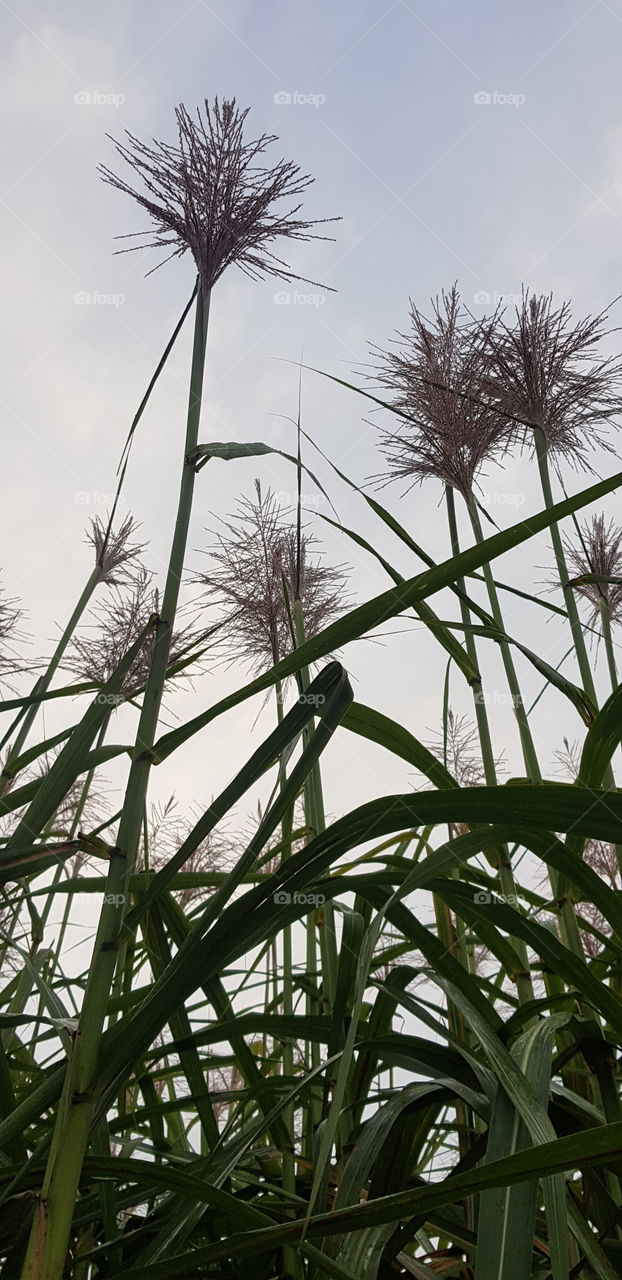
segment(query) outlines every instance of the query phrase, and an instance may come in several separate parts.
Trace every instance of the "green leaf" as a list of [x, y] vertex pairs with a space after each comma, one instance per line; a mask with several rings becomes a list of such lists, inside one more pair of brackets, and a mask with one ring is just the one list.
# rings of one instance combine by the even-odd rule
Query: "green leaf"
[[585, 738], [577, 781], [580, 786], [597, 787], [601, 785], [609, 764], [616, 749], [622, 740], [622, 685], [612, 693], [596, 716]]
[[293, 463], [297, 468], [301, 468], [313, 481], [330, 504], [328, 495], [315, 475], [295, 456], [274, 447], [261, 442], [213, 442], [197, 446], [192, 452], [191, 456], [197, 463], [197, 470], [210, 460], [216, 458], [227, 461], [270, 454], [276, 454]]
[[597, 1127], [538, 1145], [474, 1170], [469, 1170], [423, 1187], [412, 1188], [359, 1205], [315, 1216], [308, 1225], [303, 1219], [258, 1231], [240, 1233], [149, 1268], [131, 1268], [121, 1273], [127, 1280], [167, 1280], [168, 1276], [182, 1276], [191, 1267], [205, 1266], [223, 1259], [246, 1257], [273, 1249], [285, 1243], [294, 1244], [304, 1236], [311, 1238], [367, 1229], [372, 1226], [416, 1216], [423, 1219], [437, 1207], [456, 1203], [465, 1196], [499, 1185], [509, 1185], [570, 1170], [606, 1165], [618, 1161], [622, 1144], [622, 1123]]
[[[48, 772], [37, 785], [36, 791], [24, 817], [20, 820], [5, 847], [7, 853], [22, 843], [29, 844], [39, 836], [45, 824], [54, 813], [77, 777], [89, 767], [87, 754], [105, 718], [109, 715], [111, 702], [120, 692], [123, 682], [153, 625], [149, 622], [119, 664], [72, 733]], [[109, 748], [101, 747], [95, 753], [98, 760], [110, 758]], [[120, 748], [114, 748], [116, 754]]]
[[[535, 1180], [512, 1186], [498, 1186], [481, 1194], [479, 1209], [475, 1280], [503, 1280], [511, 1274], [513, 1280], [531, 1280], [532, 1272], [538, 1186]], [[541, 1111], [546, 1112], [549, 1093], [553, 1039], [556, 1028], [567, 1021], [568, 1015], [558, 1015], [530, 1028], [512, 1048], [511, 1054], [534, 1093]], [[528, 1128], [505, 1089], [499, 1087], [488, 1131], [486, 1154], [486, 1162], [491, 1163], [532, 1145]], [[559, 1230], [559, 1211], [563, 1203], [564, 1193], [563, 1182], [556, 1188], [555, 1205], [557, 1215], [548, 1219], [549, 1236], [553, 1228], [557, 1233], [556, 1256], [563, 1256], [565, 1241]]]
[[305, 643], [267, 672], [184, 725], [163, 736], [155, 745], [156, 758], [161, 761], [219, 715], [294, 673], [367, 633], [418, 602], [425, 599], [460, 578], [526, 541], [566, 516], [598, 500], [622, 485], [622, 472], [584, 490], [580, 493], [522, 521], [436, 566], [373, 598], [336, 621]]
[[381, 713], [354, 701], [344, 715], [341, 722], [343, 727], [382, 746], [409, 763], [422, 773], [438, 788], [458, 788], [458, 783], [433, 753], [400, 724]]

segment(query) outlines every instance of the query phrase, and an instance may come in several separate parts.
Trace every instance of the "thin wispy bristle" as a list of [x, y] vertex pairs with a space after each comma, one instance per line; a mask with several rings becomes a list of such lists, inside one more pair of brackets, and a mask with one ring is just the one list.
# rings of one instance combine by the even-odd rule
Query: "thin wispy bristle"
[[[282, 159], [270, 166], [261, 162], [268, 147], [279, 139], [266, 133], [253, 140], [245, 140], [244, 128], [248, 110], [238, 110], [235, 99], [219, 101], [217, 97], [212, 106], [207, 100], [193, 117], [182, 103], [176, 110], [178, 145], [155, 141], [150, 147], [127, 131], [127, 144], [113, 139], [117, 150], [144, 185], [138, 190], [104, 165], [99, 170], [105, 181], [134, 198], [150, 216], [154, 228], [126, 250], [154, 247], [169, 249], [168, 258], [191, 252], [205, 290], [209, 291], [229, 265], [234, 263], [254, 280], [268, 275], [284, 280], [303, 279], [271, 251], [271, 246], [280, 239], [327, 239], [314, 229], [337, 218], [310, 220], [299, 217], [300, 199], [314, 179], [302, 173], [297, 165]], [[295, 203], [281, 213], [275, 206], [281, 199]]]
[[[165, 867], [184, 842], [194, 826], [193, 822], [180, 814], [175, 796], [171, 796], [167, 802], [151, 804], [146, 847], [142, 849], [138, 864], [138, 870], [147, 869], [155, 873]], [[235, 847], [234, 838], [218, 829], [209, 833], [197, 846], [184, 862], [182, 869], [183, 873], [208, 874], [222, 872], [230, 868], [234, 859]], [[182, 910], [204, 897], [214, 890], [203, 886], [188, 886], [175, 892]]]
[[[587, 469], [589, 449], [596, 445], [613, 450], [606, 437], [610, 419], [622, 411], [622, 361], [618, 358], [600, 356], [601, 344], [608, 334], [605, 327], [606, 313], [578, 320], [573, 319], [569, 301], [555, 307], [552, 295], [536, 296], [523, 288], [522, 302], [516, 309], [516, 324], [506, 324], [501, 313], [496, 313], [493, 323], [484, 322], [483, 335], [488, 351], [488, 378], [483, 380], [482, 389], [501, 410], [524, 422], [542, 428], [552, 457], [566, 460], [576, 467]], [[533, 447], [533, 433], [528, 427], [520, 433], [524, 442]]]
[[15, 642], [21, 638], [19, 626], [23, 613], [16, 600], [8, 597], [0, 586], [0, 683], [20, 669], [21, 663], [14, 649]]
[[434, 477], [468, 497], [483, 463], [502, 455], [508, 446], [511, 430], [505, 418], [481, 397], [481, 383], [485, 366], [485, 346], [482, 331], [463, 310], [457, 288], [453, 287], [434, 301], [432, 318], [428, 319], [410, 302], [410, 332], [398, 335], [395, 352], [372, 348], [376, 362], [373, 376], [391, 392], [393, 403], [402, 416], [395, 429], [381, 431], [381, 448], [387, 459], [390, 477], [409, 479], [416, 483]]
[[197, 578], [215, 604], [221, 607], [225, 621], [223, 640], [228, 649], [260, 669], [273, 664], [292, 651], [291, 622], [285, 592], [292, 607], [298, 582], [307, 639], [315, 635], [346, 606], [345, 579], [341, 568], [330, 567], [312, 554], [317, 540], [303, 532], [300, 542], [300, 564], [298, 573], [297, 536], [296, 527], [288, 524], [278, 502], [270, 491], [264, 495], [258, 485], [256, 500], [243, 499], [234, 520], [225, 523], [225, 531], [210, 550], [210, 569]]
[[97, 516], [91, 520], [91, 527], [87, 534], [87, 540], [94, 548], [97, 568], [99, 572], [99, 581], [112, 585], [116, 585], [131, 576], [132, 567], [137, 559], [145, 549], [145, 544], [131, 544], [130, 540], [138, 528], [132, 516], [128, 515], [116, 531], [110, 530]]
[[[599, 575], [603, 578], [614, 577], [622, 578], [622, 529], [612, 519], [607, 523], [603, 514], [593, 516], [580, 527], [577, 540], [565, 539], [564, 544], [570, 570], [577, 579], [589, 575]], [[622, 583], [601, 582], [586, 582], [575, 585], [574, 589], [591, 603], [592, 622], [598, 621], [601, 601], [606, 604], [611, 621], [622, 622]]]
[[[158, 598], [152, 584], [152, 574], [143, 566], [139, 566], [132, 577], [127, 579], [120, 587], [112, 586], [108, 598], [92, 610], [93, 624], [89, 630], [84, 629], [74, 639], [65, 665], [82, 679], [102, 685], [108, 680], [128, 650], [145, 628], [150, 617], [158, 611]], [[156, 637], [153, 631], [148, 634], [123, 683], [121, 698], [132, 698], [146, 685]], [[191, 649], [194, 641], [198, 644], [203, 634], [186, 627], [173, 632], [169, 660], [169, 679], [176, 678], [171, 670]], [[185, 668], [179, 675], [186, 675]]]

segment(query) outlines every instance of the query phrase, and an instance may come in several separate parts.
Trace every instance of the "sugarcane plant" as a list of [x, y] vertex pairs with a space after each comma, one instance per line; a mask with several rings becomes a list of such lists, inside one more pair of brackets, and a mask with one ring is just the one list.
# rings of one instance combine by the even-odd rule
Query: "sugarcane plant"
[[[346, 475], [336, 446], [316, 479], [317, 432], [297, 414], [292, 451], [255, 439], [205, 440], [201, 425], [209, 314], [221, 275], [234, 264], [253, 280], [301, 278], [276, 254], [280, 241], [324, 239], [325, 221], [305, 218], [301, 203], [312, 181], [292, 162], [268, 159], [276, 138], [248, 134], [248, 112], [220, 100], [176, 112], [177, 141], [146, 144], [130, 134], [115, 146], [129, 177], [104, 167], [101, 176], [148, 214], [151, 229], [128, 245], [193, 259], [195, 287], [129, 428], [111, 513], [87, 532], [96, 563], [49, 657], [26, 661], [19, 605], [0, 593], [0, 712], [4, 715], [0, 809], [0, 1254], [3, 1275], [21, 1280], [157, 1280], [178, 1276], [367, 1280], [443, 1276], [464, 1280], [613, 1280], [622, 1267], [622, 1001], [620, 864], [622, 805], [613, 763], [622, 738], [622, 691], [617, 654], [622, 576], [619, 529], [604, 503], [622, 484], [617, 471], [574, 492], [564, 466], [593, 467], [594, 446], [605, 441], [615, 457], [622, 364], [606, 351], [605, 315], [576, 321], [569, 304], [525, 293], [515, 311], [473, 318], [453, 286], [433, 302], [430, 318], [411, 300], [408, 327], [388, 348], [376, 345], [364, 379], [322, 381], [332, 397], [352, 393], [372, 404], [379, 431], [377, 476]], [[176, 512], [163, 582], [152, 576], [132, 518], [115, 520], [120, 494], [153, 390], [192, 310], [194, 330]], [[204, 541], [198, 568], [189, 565], [194, 492], [214, 511], [217, 468], [252, 458], [256, 486]], [[529, 514], [499, 529], [482, 500], [481, 480], [490, 466], [512, 467], [526, 449], [535, 479]], [[515, 548], [534, 559], [549, 536], [554, 557], [540, 592], [506, 582], [497, 561]], [[355, 579], [319, 545], [326, 532], [382, 577], [376, 594], [357, 600]], [[418, 501], [419, 485], [439, 485], [448, 523], [431, 555]], [[439, 670], [437, 724], [422, 725], [411, 671]], [[199, 749], [207, 778], [203, 798], [178, 796], [181, 751]], [[495, 648], [507, 687], [507, 726], [490, 714]], [[545, 707], [571, 717], [576, 728], [550, 751]], [[271, 489], [272, 466], [291, 468], [291, 508], [286, 509]], [[339, 749], [361, 758], [351, 795], [339, 784]], [[224, 735], [228, 714], [246, 705], [257, 714], [243, 735]], [[229, 782], [217, 792], [209, 765], [229, 742]], [[356, 644], [372, 637], [374, 679], [359, 678]], [[389, 762], [396, 786], [380, 795], [369, 760]], [[396, 619], [406, 628], [407, 661], [391, 661]], [[303, 511], [302, 476], [322, 497], [312, 519]], [[548, 654], [532, 638], [542, 621], [557, 630]], [[92, 927], [80, 905], [86, 896], [98, 914]], [[165, 778], [165, 799], [154, 788], [154, 765]], [[215, 676], [225, 667], [230, 687], [224, 697]], [[520, 749], [517, 777], [506, 757]], [[400, 718], [388, 711], [397, 686]]]

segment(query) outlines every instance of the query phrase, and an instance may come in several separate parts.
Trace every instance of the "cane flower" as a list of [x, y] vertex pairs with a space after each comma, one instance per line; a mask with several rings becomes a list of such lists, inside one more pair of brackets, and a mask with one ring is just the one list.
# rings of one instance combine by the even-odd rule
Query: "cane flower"
[[[129, 649], [143, 632], [152, 616], [158, 612], [158, 599], [152, 585], [152, 574], [141, 564], [132, 577], [119, 586], [112, 586], [108, 598], [92, 609], [92, 623], [75, 637], [65, 665], [82, 679], [103, 685], [108, 681]], [[193, 664], [196, 671], [203, 635], [188, 626], [173, 632], [167, 675], [168, 681], [188, 675], [186, 660], [194, 653], [199, 655]], [[144, 642], [123, 682], [120, 700], [134, 697], [145, 686], [151, 665], [155, 636], [153, 630], [147, 634]]]
[[[165, 803], [152, 803], [148, 827], [147, 850], [142, 849], [137, 866], [139, 871], [157, 872], [164, 868], [189, 836], [194, 824], [180, 814], [174, 794]], [[176, 891], [175, 895], [183, 910], [205, 897], [213, 889], [213, 885], [200, 883], [201, 877], [206, 878], [228, 871], [235, 860], [235, 840], [228, 834], [217, 829], [210, 832], [197, 846], [184, 862], [181, 871], [195, 877], [195, 881]]]
[[[576, 579], [597, 575], [602, 580], [595, 582], [573, 582], [574, 589], [590, 603], [592, 624], [599, 619], [601, 601], [606, 605], [611, 621], [622, 622], [622, 530], [612, 519], [607, 523], [603, 514], [593, 516], [580, 527], [577, 541], [565, 540], [565, 548], [569, 570]], [[618, 578], [619, 582], [607, 582], [607, 578]]]
[[16, 656], [13, 646], [20, 636], [19, 629], [19, 623], [22, 616], [22, 610], [17, 606], [17, 601], [6, 596], [2, 588], [0, 586], [0, 683], [16, 671]]
[[99, 581], [111, 585], [117, 585], [132, 573], [131, 567], [141, 553], [145, 549], [145, 545], [131, 544], [130, 540], [138, 526], [129, 514], [116, 531], [107, 528], [97, 516], [91, 520], [91, 527], [87, 534], [87, 540], [94, 548]]
[[509, 430], [506, 418], [481, 396], [481, 381], [486, 361], [484, 333], [463, 310], [456, 286], [433, 302], [433, 314], [430, 321], [410, 301], [410, 332], [397, 335], [395, 350], [372, 349], [377, 361], [373, 372], [381, 386], [389, 389], [393, 405], [401, 418], [393, 431], [382, 430], [381, 448], [387, 459], [391, 479], [408, 478], [416, 483], [433, 476], [468, 497], [482, 465], [487, 461], [498, 457], [508, 448]]
[[271, 492], [264, 493], [256, 481], [256, 500], [243, 499], [233, 520], [225, 523], [224, 529], [211, 549], [209, 570], [197, 577], [211, 602], [220, 607], [224, 624], [222, 631], [223, 642], [231, 653], [235, 653], [259, 670], [276, 663], [293, 650], [291, 612], [296, 595], [301, 601], [306, 639], [312, 638], [344, 608], [344, 575], [341, 569], [326, 565], [314, 551], [317, 541], [303, 530], [299, 540], [296, 527], [287, 522], [283, 510]]
[[[301, 200], [313, 180], [293, 163], [282, 159], [271, 165], [263, 161], [265, 153], [278, 136], [265, 134], [253, 140], [244, 136], [248, 109], [240, 111], [234, 100], [216, 98], [212, 106], [207, 100], [193, 117], [183, 104], [176, 108], [178, 144], [154, 141], [149, 147], [126, 130], [126, 143], [111, 139], [142, 185], [137, 188], [105, 166], [99, 166], [102, 179], [134, 198], [151, 217], [151, 231], [138, 234], [137, 242], [121, 252], [150, 247], [170, 249], [167, 259], [191, 252], [205, 291], [209, 291], [230, 264], [235, 263], [248, 275], [256, 279], [271, 275], [283, 280], [302, 279], [271, 251], [273, 244], [280, 239], [310, 240], [331, 238], [319, 235], [314, 228], [336, 219], [311, 220], [300, 217]], [[284, 209], [280, 201], [291, 202]]]
[[492, 323], [486, 321], [483, 334], [489, 357], [488, 378], [483, 380], [482, 388], [498, 408], [527, 425], [519, 434], [529, 444], [534, 438], [529, 426], [540, 427], [546, 439], [549, 452], [556, 459], [564, 458], [576, 467], [588, 469], [587, 454], [591, 446], [598, 445], [613, 450], [606, 437], [609, 420], [622, 410], [622, 362], [618, 357], [601, 355], [602, 344], [610, 332], [605, 329], [606, 313], [580, 320], [574, 320], [568, 301], [556, 307], [551, 296], [536, 296], [523, 289], [521, 306], [516, 307], [516, 324], [507, 324], [499, 312]]

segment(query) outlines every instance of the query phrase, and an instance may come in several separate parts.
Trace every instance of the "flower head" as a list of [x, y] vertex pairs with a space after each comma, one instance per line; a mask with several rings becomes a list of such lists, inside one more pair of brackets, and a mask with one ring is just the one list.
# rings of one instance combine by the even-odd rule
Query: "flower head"
[[[569, 567], [578, 579], [588, 575], [600, 575], [604, 578], [613, 577], [622, 578], [622, 529], [612, 520], [606, 523], [604, 514], [595, 515], [580, 528], [578, 543], [566, 538], [564, 543]], [[599, 618], [601, 600], [605, 602], [612, 621], [620, 622], [622, 618], [622, 582], [614, 583], [603, 581], [578, 583], [574, 589], [591, 603], [592, 623]]]
[[[437, 732], [429, 743], [429, 748], [433, 753], [445, 766], [461, 787], [469, 788], [484, 785], [485, 781], [484, 769], [478, 743], [477, 727], [471, 723], [467, 715], [456, 715], [452, 708], [448, 708], [446, 733]], [[503, 754], [495, 760], [496, 770], [504, 769]]]
[[131, 571], [130, 567], [145, 548], [144, 545], [131, 545], [129, 541], [138, 527], [129, 514], [115, 533], [106, 527], [98, 517], [91, 519], [91, 529], [87, 533], [87, 540], [95, 550], [96, 564], [99, 574], [99, 581], [115, 586], [121, 581], [126, 580]]
[[381, 447], [387, 458], [392, 478], [411, 478], [415, 483], [431, 476], [458, 490], [466, 497], [471, 493], [476, 476], [484, 462], [503, 453], [508, 446], [509, 426], [501, 413], [481, 398], [481, 381], [485, 367], [485, 345], [483, 331], [462, 310], [456, 286], [433, 302], [433, 319], [426, 319], [411, 300], [410, 307], [410, 333], [398, 335], [397, 350], [385, 352], [373, 349], [380, 359], [374, 370], [379, 382], [392, 393], [394, 406], [403, 416], [394, 431], [383, 431]]
[[[448, 712], [445, 732], [436, 732], [427, 745], [462, 788], [470, 788], [485, 785], [485, 773], [478, 741], [477, 727], [471, 723], [467, 715], [457, 715], [450, 706]], [[454, 835], [466, 834], [469, 828], [467, 823], [450, 824]], [[503, 753], [494, 761], [497, 772], [503, 771], [505, 767]]]
[[[83, 679], [103, 685], [111, 676], [131, 646], [143, 631], [152, 615], [158, 611], [158, 597], [152, 586], [152, 576], [144, 566], [140, 566], [132, 578], [127, 580], [121, 587], [113, 586], [107, 599], [92, 610], [94, 625], [89, 633], [77, 634], [65, 664]], [[151, 629], [123, 682], [121, 698], [132, 698], [145, 686], [150, 668], [156, 634]], [[167, 675], [168, 680], [187, 674], [181, 664], [202, 638], [187, 627], [173, 632]]]
[[[193, 823], [179, 814], [177, 802], [174, 795], [162, 804], [152, 804], [148, 828], [147, 857], [144, 848], [139, 858], [138, 869], [156, 872], [166, 866], [191, 832]], [[182, 873], [206, 876], [227, 871], [235, 860], [235, 841], [227, 834], [217, 829], [210, 832], [185, 861], [181, 869]], [[174, 891], [183, 910], [214, 890], [209, 886], [198, 884]]]
[[[526, 423], [539, 426], [545, 435], [550, 453], [577, 466], [586, 467], [586, 454], [590, 445], [599, 444], [611, 449], [605, 438], [608, 419], [622, 410], [622, 363], [618, 358], [601, 356], [599, 348], [608, 331], [604, 329], [605, 313], [577, 321], [573, 319], [569, 302], [554, 307], [552, 296], [535, 296], [524, 289], [520, 307], [516, 307], [516, 323], [512, 326], [505, 324], [501, 312], [485, 324], [484, 336], [489, 356], [488, 377], [483, 379], [482, 387], [501, 410]], [[521, 434], [529, 441], [532, 435], [528, 427]]]
[[[155, 141], [151, 148], [128, 132], [126, 145], [114, 140], [118, 152], [140, 179], [144, 189], [136, 189], [105, 166], [99, 166], [104, 180], [134, 198], [150, 215], [154, 230], [130, 248], [160, 247], [171, 248], [170, 258], [190, 251], [206, 292], [213, 286], [228, 266], [235, 262], [252, 279], [271, 275], [283, 280], [300, 279], [270, 248], [278, 238], [305, 240], [322, 238], [312, 229], [334, 219], [306, 220], [296, 216], [301, 208], [300, 198], [314, 180], [293, 163], [281, 160], [270, 166], [263, 163], [263, 154], [278, 137], [265, 134], [254, 140], [245, 140], [244, 127], [248, 109], [240, 112], [234, 100], [216, 98], [212, 106], [205, 99], [204, 112], [197, 108], [195, 119], [182, 103], [176, 110], [178, 145]], [[285, 212], [274, 207], [282, 199], [297, 202]]]
[[234, 520], [225, 524], [225, 531], [210, 552], [210, 569], [197, 579], [223, 611], [225, 622], [223, 637], [228, 648], [249, 661], [257, 670], [275, 663], [293, 650], [290, 611], [297, 592], [301, 602], [307, 639], [312, 638], [338, 614], [344, 603], [344, 576], [341, 569], [328, 566], [311, 553], [316, 541], [311, 535], [301, 533], [299, 550], [296, 528], [286, 522], [282, 509], [270, 491], [264, 494], [256, 481], [256, 500], [244, 499]]
[[15, 671], [14, 654], [13, 645], [20, 635], [18, 628], [22, 613], [15, 600], [6, 596], [2, 588], [0, 588], [0, 682]]

